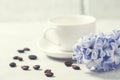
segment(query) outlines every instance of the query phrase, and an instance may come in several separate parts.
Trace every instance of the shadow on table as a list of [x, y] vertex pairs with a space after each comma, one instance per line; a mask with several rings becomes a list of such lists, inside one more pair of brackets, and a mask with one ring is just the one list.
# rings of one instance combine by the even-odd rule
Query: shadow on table
[[63, 62], [67, 60], [73, 60], [70, 58], [56, 58], [48, 56], [47, 57], [48, 59], [53, 60], [59, 62]]
[[88, 74], [92, 76], [101, 78], [101, 80], [120, 80], [120, 69], [118, 69], [108, 72], [91, 72], [93, 71], [89, 72], [86, 72], [86, 74]]

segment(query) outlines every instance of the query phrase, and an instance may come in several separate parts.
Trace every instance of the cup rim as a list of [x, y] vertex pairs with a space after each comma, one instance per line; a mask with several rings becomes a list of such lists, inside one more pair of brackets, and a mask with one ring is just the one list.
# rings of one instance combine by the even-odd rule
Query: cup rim
[[[95, 23], [96, 22], [96, 18], [92, 16], [84, 15], [69, 15], [65, 16], [59, 16], [51, 18], [48, 19], [50, 20], [48, 20], [50, 24], [54, 25], [63, 26], [76, 26], [88, 24]], [[75, 24], [71, 23], [67, 24], [69, 23], [61, 23], [57, 22], [58, 19], [58, 22], [61, 18], [61, 20], [64, 19], [73, 19], [80, 20], [82, 18], [83, 20], [83, 18], [87, 20], [87, 19], [89, 20], [83, 23], [75, 22]]]

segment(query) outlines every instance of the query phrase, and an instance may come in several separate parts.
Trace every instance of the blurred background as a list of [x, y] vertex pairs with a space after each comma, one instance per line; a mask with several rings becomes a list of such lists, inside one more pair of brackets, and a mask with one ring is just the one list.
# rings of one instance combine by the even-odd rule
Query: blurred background
[[107, 19], [112, 18], [120, 18], [120, 0], [0, 0], [0, 22], [6, 22], [23, 21], [21, 22], [25, 21], [29, 22], [30, 21], [40, 21], [47, 20], [49, 18], [56, 16], [62, 15], [81, 14], [85, 14], [94, 16], [99, 19], [103, 18]]

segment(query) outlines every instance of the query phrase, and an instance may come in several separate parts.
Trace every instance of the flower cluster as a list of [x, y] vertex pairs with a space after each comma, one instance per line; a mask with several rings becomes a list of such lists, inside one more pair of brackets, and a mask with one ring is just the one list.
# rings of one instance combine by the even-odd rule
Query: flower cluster
[[81, 41], [74, 46], [74, 52], [72, 57], [75, 61], [76, 59], [78, 64], [79, 63], [82, 61], [86, 61], [86, 63], [85, 63], [87, 68], [91, 70], [98, 71], [109, 71], [117, 68], [120, 67], [120, 30], [113, 30], [111, 33], [107, 34], [101, 33], [97, 35], [92, 35], [94, 34], [84, 37], [84, 39], [83, 37]]

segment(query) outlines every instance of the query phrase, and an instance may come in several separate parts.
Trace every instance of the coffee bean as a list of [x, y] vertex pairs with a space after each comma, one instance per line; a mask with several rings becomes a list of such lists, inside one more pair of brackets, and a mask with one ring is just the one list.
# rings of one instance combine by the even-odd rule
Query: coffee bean
[[39, 70], [40, 66], [41, 65], [35, 65], [32, 67], [36, 70]]
[[51, 73], [51, 69], [47, 69], [43, 72], [46, 73]]
[[11, 67], [16, 67], [16, 63], [14, 62], [12, 62], [8, 65]]
[[30, 51], [30, 49], [29, 48], [25, 48], [22, 50], [26, 51]]
[[23, 58], [18, 56], [14, 56], [13, 59], [16, 60], [23, 61]]
[[16, 60], [20, 57], [18, 56], [14, 56], [13, 59]]
[[51, 77], [55, 74], [51, 72], [48, 72], [44, 74], [48, 77]]
[[16, 50], [20, 53], [24, 53], [24, 50]]
[[19, 61], [23, 61], [23, 58], [21, 57], [18, 58]]
[[51, 73], [51, 69], [46, 69], [44, 72], [47, 77], [51, 77], [55, 74], [52, 72]]
[[27, 57], [31, 60], [36, 60], [37, 58], [37, 56], [35, 55], [30, 55]]
[[29, 70], [29, 66], [25, 65], [21, 67], [23, 70]]
[[68, 60], [63, 63], [68, 67], [69, 67], [74, 63], [70, 60]]
[[72, 68], [76, 70], [80, 70], [80, 67], [76, 65], [72, 65]]

